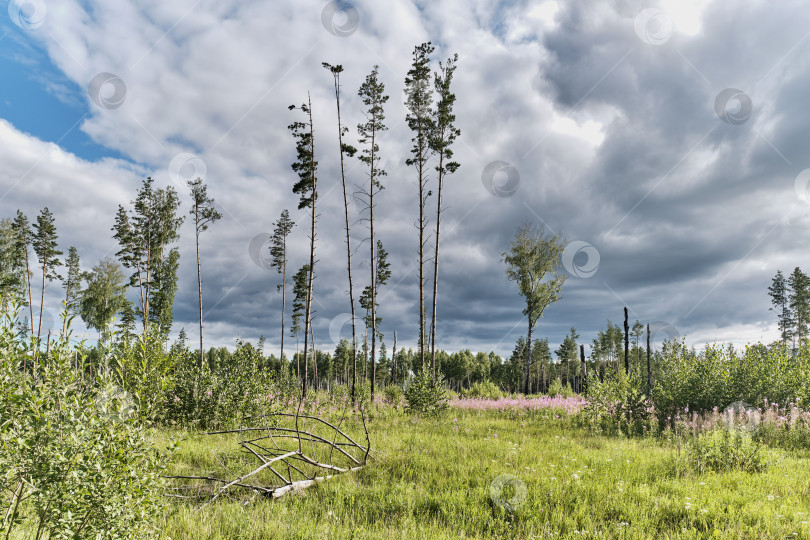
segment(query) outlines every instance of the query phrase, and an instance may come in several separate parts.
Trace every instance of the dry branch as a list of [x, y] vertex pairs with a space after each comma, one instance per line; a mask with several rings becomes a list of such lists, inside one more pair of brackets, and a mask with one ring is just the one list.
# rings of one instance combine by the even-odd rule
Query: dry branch
[[[337, 475], [355, 471], [364, 467], [372, 450], [364, 413], [361, 408], [362, 424], [366, 441], [365, 446], [358, 443], [337, 426], [318, 417], [298, 414], [278, 413], [252, 417], [277, 420], [276, 425], [259, 426], [211, 432], [207, 435], [233, 434], [245, 434], [253, 432], [263, 432], [262, 436], [240, 440], [237, 445], [245, 452], [242, 459], [255, 458], [259, 465], [231, 481], [211, 475], [175, 475], [166, 477], [171, 479], [204, 481], [213, 494], [203, 506], [211, 503], [233, 487], [243, 488], [268, 497], [276, 498], [307, 488]], [[268, 484], [254, 483], [265, 468], [274, 475], [275, 483]], [[273, 465], [286, 466], [287, 476], [281, 474]], [[258, 443], [270, 440], [274, 448], [269, 448]], [[231, 475], [237, 475], [228, 469], [221, 459], [219, 464]], [[168, 495], [179, 498], [195, 498], [174, 493]], [[179, 486], [172, 489], [192, 489], [192, 486]], [[288, 425], [294, 422], [294, 427], [287, 427], [282, 424], [286, 418]], [[308, 448], [305, 452], [303, 443], [307, 443]], [[331, 431], [321, 434], [315, 431]], [[255, 476], [251, 482], [245, 481]]]

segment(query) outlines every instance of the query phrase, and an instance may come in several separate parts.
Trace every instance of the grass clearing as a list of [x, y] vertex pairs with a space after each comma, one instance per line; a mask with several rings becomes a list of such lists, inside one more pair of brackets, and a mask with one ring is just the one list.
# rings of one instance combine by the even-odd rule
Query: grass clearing
[[[376, 459], [363, 470], [339, 476], [298, 494], [271, 501], [242, 491], [207, 506], [181, 501], [172, 503], [159, 526], [169, 538], [426, 538], [700, 538], [765, 538], [810, 537], [810, 462], [806, 455], [769, 449], [770, 468], [756, 475], [739, 471], [697, 474], [688, 468], [683, 450], [653, 438], [633, 439], [597, 435], [572, 425], [570, 417], [549, 411], [472, 411], [453, 409], [437, 420], [413, 417], [389, 410], [368, 423]], [[169, 474], [200, 474], [239, 465], [236, 436], [161, 432], [158, 438], [182, 437]], [[492, 501], [489, 487], [499, 475], [513, 475], [526, 485], [526, 496], [511, 513]], [[515, 485], [504, 486], [501, 499], [515, 497]]]

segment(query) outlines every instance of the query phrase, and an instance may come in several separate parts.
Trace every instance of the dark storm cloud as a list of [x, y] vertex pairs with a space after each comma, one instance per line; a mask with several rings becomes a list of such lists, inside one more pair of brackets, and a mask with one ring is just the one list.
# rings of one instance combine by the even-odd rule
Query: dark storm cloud
[[[315, 341], [327, 350], [346, 334], [347, 292], [343, 204], [337, 148], [333, 87], [320, 62], [344, 63], [342, 109], [352, 145], [362, 108], [355, 90], [376, 62], [391, 98], [386, 111], [390, 130], [380, 138], [387, 185], [378, 198], [376, 233], [388, 250], [393, 276], [383, 291], [380, 312], [389, 352], [396, 330], [399, 347], [415, 347], [418, 333], [417, 201], [415, 172], [404, 164], [411, 144], [401, 95], [413, 45], [424, 38], [440, 44], [436, 60], [460, 52], [456, 83], [458, 125], [463, 129], [455, 153], [462, 166], [445, 184], [440, 263], [438, 344], [451, 350], [470, 348], [507, 354], [526, 329], [516, 285], [506, 280], [501, 255], [520, 226], [528, 221], [597, 250], [598, 266], [590, 277], [568, 276], [561, 302], [547, 309], [535, 334], [557, 345], [573, 325], [587, 344], [608, 319], [618, 323], [627, 304], [633, 320], [669, 322], [692, 341], [774, 339], [766, 288], [777, 268], [808, 267], [806, 231], [810, 208], [794, 191], [795, 177], [810, 164], [805, 151], [810, 113], [804, 103], [810, 85], [808, 11], [766, 3], [710, 2], [701, 13], [701, 31], [686, 33], [675, 25], [665, 41], [655, 46], [640, 39], [634, 23], [647, 2], [560, 1], [552, 18], [536, 15], [537, 4], [438, 2], [419, 7], [410, 2], [356, 2], [360, 25], [344, 38], [325, 31], [320, 19], [321, 5], [313, 1], [270, 7], [258, 2], [217, 6], [185, 18], [162, 40], [157, 40], [187, 10], [181, 2], [156, 8], [154, 13], [118, 11], [113, 3], [94, 6], [108, 15], [89, 19], [73, 1], [60, 8], [60, 23], [39, 34], [55, 64], [83, 89], [98, 72], [118, 73], [127, 84], [127, 99], [118, 111], [94, 111], [81, 127], [96, 140], [147, 166], [136, 170], [120, 162], [92, 164], [64, 155], [12, 133], [17, 150], [8, 154], [7, 182], [52, 151], [30, 186], [17, 187], [1, 204], [5, 216], [19, 206], [40, 208], [48, 185], [87, 183], [70, 192], [70, 205], [53, 204], [66, 244], [78, 244], [87, 268], [117, 248], [109, 236], [116, 204], [134, 199], [139, 178], [151, 173], [162, 186], [170, 183], [169, 164], [179, 152], [196, 152], [206, 165], [209, 190], [225, 216], [202, 235], [205, 337], [209, 345], [233, 345], [235, 337], [267, 337], [270, 352], [279, 346], [279, 274], [256, 266], [248, 253], [251, 239], [271, 230], [282, 209], [288, 208], [294, 221], [288, 275], [308, 260], [308, 216], [292, 193], [294, 145], [286, 126], [300, 117], [285, 108], [312, 96], [316, 119], [320, 185]], [[198, 317], [193, 230], [188, 220], [182, 231], [180, 276], [174, 332], [184, 327], [193, 341]], [[351, 198], [355, 300], [368, 281], [367, 216], [357, 198]], [[715, 100], [727, 88], [739, 88], [754, 104], [749, 119], [735, 126], [718, 118]], [[492, 162], [508, 163], [516, 173], [513, 193], [492, 188], [507, 177], [481, 178]], [[355, 159], [346, 164], [351, 192], [366, 184], [365, 168]], [[433, 267], [429, 260], [425, 273], [429, 300]], [[428, 205], [432, 235], [436, 187]], [[98, 231], [104, 242], [87, 237], [86, 230]], [[138, 63], [132, 51], [149, 51]], [[48, 297], [58, 303], [55, 284]]]

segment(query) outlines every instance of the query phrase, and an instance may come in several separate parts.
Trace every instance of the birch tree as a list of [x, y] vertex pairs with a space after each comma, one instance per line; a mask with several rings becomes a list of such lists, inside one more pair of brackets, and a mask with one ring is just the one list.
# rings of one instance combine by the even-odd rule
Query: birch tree
[[527, 224], [520, 229], [515, 238], [510, 244], [510, 249], [502, 254], [502, 259], [507, 265], [506, 274], [508, 279], [517, 283], [519, 291], [526, 301], [526, 307], [522, 313], [528, 317], [528, 335], [523, 389], [525, 394], [529, 394], [532, 334], [538, 320], [549, 305], [559, 300], [562, 286], [566, 278], [565, 274], [557, 273], [561, 262], [560, 258], [564, 249], [564, 244], [558, 236], [547, 237], [544, 232], [544, 228]]

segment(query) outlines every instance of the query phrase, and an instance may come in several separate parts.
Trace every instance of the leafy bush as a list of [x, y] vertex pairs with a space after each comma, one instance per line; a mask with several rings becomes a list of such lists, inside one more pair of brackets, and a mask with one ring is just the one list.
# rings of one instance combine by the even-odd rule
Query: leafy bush
[[474, 383], [470, 388], [461, 390], [461, 396], [465, 398], [479, 398], [492, 399], [494, 400], [503, 397], [503, 394], [498, 386], [491, 381], [487, 380], [488, 381], [478, 382]]
[[775, 344], [769, 347], [759, 344], [747, 347], [741, 351], [735, 351], [730, 347], [708, 346], [702, 351], [689, 350], [681, 343], [676, 342], [664, 348], [652, 396], [656, 409], [662, 418], [672, 417], [688, 407], [690, 411], [701, 413], [710, 411], [715, 407], [722, 408], [732, 402], [743, 401], [760, 407], [766, 400], [779, 403], [788, 403], [800, 398], [804, 404], [810, 397], [810, 347], [804, 346], [799, 354], [794, 358], [789, 350], [780, 344]]
[[174, 352], [165, 352], [163, 338], [158, 334], [148, 334], [139, 336], [130, 343], [120, 344], [113, 350], [110, 367], [121, 382], [122, 387], [133, 396], [141, 417], [152, 422], [160, 421], [165, 418], [165, 410], [163, 406], [168, 392], [173, 382], [172, 372], [175, 364]]
[[198, 355], [185, 351], [176, 356], [173, 376], [173, 383], [166, 393], [163, 416], [167, 422], [204, 429], [227, 426], [239, 422], [242, 418], [261, 412], [268, 403], [281, 401], [283, 394], [280, 388], [273, 387], [269, 370], [262, 365], [260, 352], [249, 343], [239, 341], [235, 351], [226, 362], [213, 361], [211, 367], [207, 364], [201, 367]]
[[73, 538], [145, 538], [158, 535], [149, 522], [162, 512], [162, 475], [168, 455], [157, 452], [152, 446], [132, 409], [133, 401], [110, 386], [104, 393], [92, 386], [84, 386], [80, 377], [71, 365], [76, 359], [66, 336], [52, 346], [47, 356], [41, 352], [32, 373], [19, 369], [32, 347], [13, 336], [14, 317], [5, 312], [0, 328], [0, 483], [6, 488], [0, 501], [1, 522], [7, 538], [13, 529], [23, 527], [30, 537]]
[[560, 379], [554, 379], [549, 386], [547, 394], [552, 397], [559, 396], [564, 398], [568, 398], [575, 394], [572, 389], [569, 382], [564, 387]]
[[762, 445], [754, 440], [751, 435], [741, 430], [716, 429], [693, 438], [687, 442], [686, 453], [689, 464], [698, 472], [714, 471], [719, 472], [737, 469], [749, 472], [760, 472], [766, 469], [768, 465], [765, 453]]
[[427, 416], [438, 416], [448, 408], [446, 392], [444, 385], [444, 378], [440, 373], [434, 382], [429, 370], [425, 369], [413, 377], [410, 381], [405, 390], [405, 396], [407, 403], [407, 410], [412, 413]]
[[389, 404], [395, 407], [399, 407], [402, 401], [404, 394], [402, 388], [395, 384], [391, 384], [393, 385], [386, 386], [383, 393], [385, 401]]
[[653, 404], [642, 391], [643, 385], [641, 377], [636, 373], [628, 375], [621, 371], [608, 374], [602, 382], [595, 378], [589, 380], [587, 385], [586, 394], [589, 402], [583, 412], [583, 416], [590, 425], [608, 433], [622, 433], [626, 435], [642, 435], [650, 432], [654, 425]]

